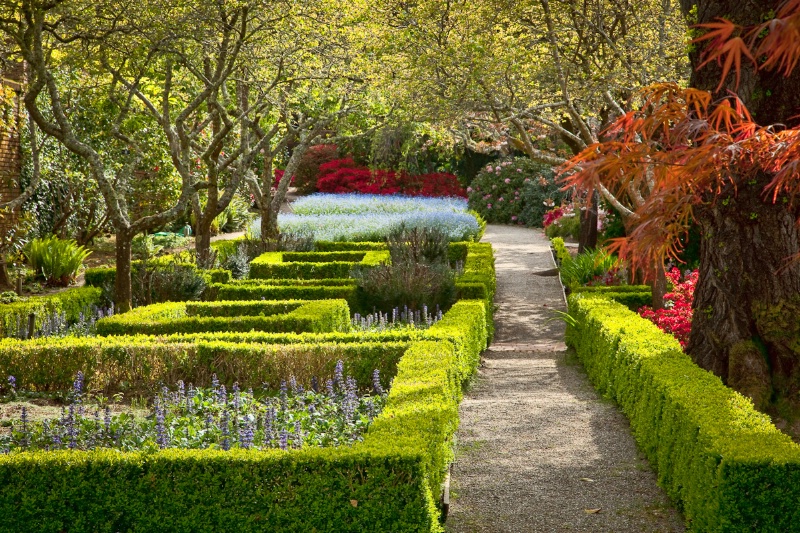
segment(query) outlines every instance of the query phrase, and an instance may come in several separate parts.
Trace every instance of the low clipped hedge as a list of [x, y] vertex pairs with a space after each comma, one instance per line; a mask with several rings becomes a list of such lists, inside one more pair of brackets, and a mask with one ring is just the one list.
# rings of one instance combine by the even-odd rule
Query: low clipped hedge
[[219, 380], [229, 386], [237, 382], [243, 387], [259, 388], [265, 383], [276, 385], [294, 375], [301, 383], [308, 383], [311, 377], [329, 378], [338, 359], [344, 360], [346, 372], [354, 377], [363, 389], [371, 386], [373, 369], [378, 369], [386, 386], [394, 375], [397, 362], [411, 341], [407, 339], [382, 339], [374, 341], [338, 342], [299, 342], [280, 345], [245, 340], [187, 339], [164, 342], [157, 337], [139, 336], [138, 337], [64, 338], [54, 342], [0, 343], [0, 373], [16, 376], [18, 386], [30, 390], [46, 391], [69, 390], [77, 372], [83, 371], [87, 388], [108, 394], [120, 391], [143, 393], [151, 392], [161, 384], [174, 384], [179, 380], [204, 385], [210, 383], [212, 374], [217, 374]]
[[301, 300], [344, 299], [352, 303], [355, 293], [355, 283], [344, 285], [280, 285], [258, 284], [213, 284], [207, 288], [204, 297], [210, 300], [254, 300], [262, 298], [272, 300], [294, 299]]
[[483, 302], [458, 302], [449, 312], [458, 315], [449, 324], [444, 320], [427, 331], [445, 337], [452, 331], [452, 340], [414, 341], [401, 357], [385, 408], [368, 429], [363, 442], [348, 447], [258, 451], [168, 450], [157, 453], [94, 451], [27, 452], [0, 457], [0, 532], [84, 530], [111, 531], [401, 531], [442, 532], [436, 503], [448, 464], [453, 458], [452, 439], [458, 425], [458, 403], [464, 376], [462, 362], [473, 357], [467, 351], [486, 344], [486, 310]]
[[646, 285], [622, 285], [618, 286], [594, 286], [574, 287], [570, 292], [574, 294], [598, 294], [604, 297], [618, 302], [624, 305], [633, 311], [636, 311], [643, 306], [652, 304], [652, 292], [650, 287]]
[[[116, 273], [116, 267], [98, 267], [86, 269], [84, 276], [85, 284], [92, 287], [109, 287], [115, 285]], [[200, 272], [207, 284], [216, 283], [229, 283], [232, 279], [232, 275], [231, 271], [224, 269], [213, 269], [209, 270], [201, 270]], [[174, 263], [186, 268], [197, 270], [197, 266], [192, 263], [180, 262]], [[168, 264], [171, 260], [171, 256], [165, 256], [166, 260], [159, 258], [150, 262], [157, 261], [155, 264]], [[133, 264], [139, 264], [141, 261], [133, 261]]]
[[49, 296], [33, 296], [21, 301], [5, 304], [0, 304], [0, 335], [4, 337], [14, 335], [20, 327], [26, 328], [30, 313], [35, 315], [34, 325], [37, 329], [41, 328], [45, 319], [56, 313], [65, 315], [67, 322], [73, 323], [79, 320], [81, 312], [85, 311], [93, 305], [99, 305], [101, 301], [101, 290], [93, 287], [76, 287]]
[[327, 278], [325, 279], [309, 279], [305, 280], [297, 279], [248, 279], [232, 280], [226, 284], [237, 286], [254, 286], [258, 285], [271, 286], [337, 286], [356, 285], [356, 280], [352, 278]]
[[323, 252], [346, 251], [378, 251], [387, 249], [386, 244], [381, 242], [356, 242], [340, 241], [336, 242], [332, 241], [316, 241], [314, 245], [316, 251]]
[[[140, 307], [129, 312], [98, 320], [96, 324], [97, 335], [129, 335], [136, 334], [159, 335], [175, 333], [217, 332], [239, 331], [306, 332], [344, 331], [350, 328], [349, 306], [345, 300], [331, 300], [309, 301], [289, 312], [269, 315], [237, 316], [216, 315], [192, 316], [187, 315], [187, 302], [173, 302]], [[215, 302], [206, 302], [198, 305], [195, 309], [204, 308], [206, 313], [211, 313]]]
[[[364, 252], [268, 252], [254, 259], [250, 264], [249, 279], [268, 279], [273, 278], [298, 279], [346, 278], [355, 265], [368, 266], [376, 266], [389, 261], [389, 251], [366, 251]], [[342, 257], [351, 258], [344, 261], [335, 259]], [[332, 258], [326, 262], [325, 257]]]
[[493, 301], [496, 290], [495, 261], [490, 243], [456, 243], [465, 245], [466, 255], [463, 272], [456, 279], [457, 299], [479, 299], [484, 302], [488, 316], [486, 325], [489, 341], [493, 336]]
[[674, 338], [618, 303], [597, 295], [580, 294], [569, 297], [570, 311], [576, 322], [567, 329], [567, 342], [575, 348], [591, 379], [599, 390], [616, 401], [630, 420], [634, 437], [657, 472], [659, 482], [682, 510], [691, 531], [796, 531], [800, 520], [800, 447], [773, 425], [768, 416], [756, 411], [750, 401], [723, 384], [719, 378], [695, 365]]
[[559, 267], [563, 264], [572, 260], [572, 256], [566, 247], [563, 238], [559, 237], [554, 237], [556, 238], [551, 239], [551, 244], [553, 248], [557, 262]]

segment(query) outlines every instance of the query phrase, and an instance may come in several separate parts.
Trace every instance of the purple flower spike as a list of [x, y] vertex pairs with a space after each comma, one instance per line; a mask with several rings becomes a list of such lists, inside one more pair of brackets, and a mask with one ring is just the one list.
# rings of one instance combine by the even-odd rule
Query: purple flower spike
[[16, 379], [13, 375], [9, 375], [7, 379], [7, 381], [13, 393], [16, 391]]
[[380, 373], [378, 369], [373, 370], [373, 389], [376, 394], [381, 395], [384, 393], [380, 380]]

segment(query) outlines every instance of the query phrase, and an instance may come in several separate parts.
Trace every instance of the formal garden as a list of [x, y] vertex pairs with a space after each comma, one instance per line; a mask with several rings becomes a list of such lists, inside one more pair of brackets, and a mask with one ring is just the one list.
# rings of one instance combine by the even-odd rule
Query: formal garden
[[0, 350], [0, 531], [557, 531], [800, 531], [800, 86], [800, 0], [762, 2], [637, 0], [626, 2], [551, 0], [510, 3], [458, 0], [301, 2], [270, 0], [153, 2], [0, 1]]

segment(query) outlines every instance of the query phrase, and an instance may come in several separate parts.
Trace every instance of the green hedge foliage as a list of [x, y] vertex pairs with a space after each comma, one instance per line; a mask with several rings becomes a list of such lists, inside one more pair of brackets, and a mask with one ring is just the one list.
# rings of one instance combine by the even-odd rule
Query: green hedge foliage
[[0, 304], [0, 336], [4, 337], [16, 333], [19, 325], [26, 325], [30, 314], [35, 314], [35, 328], [40, 328], [47, 317], [55, 313], [64, 313], [68, 322], [72, 323], [77, 321], [81, 312], [94, 305], [99, 305], [101, 298], [101, 290], [93, 287], [76, 287], [49, 296], [33, 296], [21, 301], [5, 304]]
[[326, 279], [310, 279], [306, 280], [292, 279], [249, 279], [233, 280], [226, 284], [236, 286], [255, 286], [259, 285], [270, 286], [337, 286], [356, 285], [356, 280], [352, 278], [328, 278]]
[[292, 375], [307, 386], [312, 376], [331, 378], [337, 359], [345, 361], [345, 370], [356, 379], [361, 387], [369, 388], [374, 368], [379, 368], [385, 387], [394, 375], [397, 362], [411, 340], [385, 338], [374, 341], [338, 342], [323, 342], [312, 338], [310, 343], [269, 344], [244, 340], [227, 341], [210, 338], [178, 339], [167, 342], [157, 337], [139, 336], [134, 337], [81, 338], [61, 338], [48, 343], [37, 342], [21, 343], [0, 342], [0, 374], [16, 376], [18, 387], [42, 391], [69, 390], [77, 372], [84, 371], [87, 388], [109, 394], [120, 391], [144, 393], [153, 391], [160, 383], [173, 384], [179, 380], [206, 385], [211, 382], [211, 375], [215, 373], [221, 381], [229, 386], [237, 382], [243, 387], [259, 388], [266, 382], [276, 388], [281, 380], [288, 380]]
[[306, 332], [345, 331], [350, 327], [349, 307], [346, 301], [337, 299], [305, 302], [299, 307], [287, 313], [267, 316], [187, 316], [187, 303], [166, 303], [140, 307], [130, 312], [99, 320], [96, 325], [97, 335], [129, 335], [138, 334], [159, 335], [175, 333], [183, 333], [241, 331]]
[[[301, 300], [344, 299], [351, 303], [355, 293], [355, 284], [341, 285], [279, 285], [257, 284], [213, 284], [206, 289], [205, 298], [211, 300], [254, 300], [262, 298], [272, 300], [294, 299]], [[290, 280], [294, 281], [305, 281], [303, 280]]]
[[651, 287], [644, 285], [622, 285], [618, 286], [593, 286], [575, 287], [570, 291], [574, 294], [598, 294], [604, 297], [618, 302], [624, 305], [633, 311], [637, 311], [640, 307], [652, 304], [652, 296]]
[[331, 241], [315, 241], [315, 249], [320, 252], [349, 251], [378, 251], [387, 250], [385, 243], [377, 242], [353, 242], [339, 241], [335, 242]]
[[577, 325], [568, 327], [567, 343], [575, 347], [595, 387], [618, 403], [629, 418], [637, 442], [657, 471], [659, 482], [683, 511], [690, 529], [697, 532], [796, 531], [800, 520], [800, 447], [773, 426], [769, 417], [756, 411], [751, 401], [725, 386], [719, 378], [695, 365], [681, 349], [677, 341], [620, 304], [598, 295], [570, 295], [569, 307]]
[[[482, 301], [462, 301], [454, 305], [444, 319], [425, 333], [451, 340], [413, 342], [396, 365], [397, 371], [383, 413], [372, 423], [362, 443], [340, 448], [259, 451], [169, 450], [152, 454], [99, 451], [79, 452], [29, 452], [0, 457], [0, 532], [56, 531], [166, 531], [170, 532], [219, 531], [403, 531], [442, 532], [436, 503], [447, 467], [453, 457], [452, 440], [458, 424], [458, 401], [464, 377], [475, 371], [464, 372], [463, 361], [477, 358], [470, 352], [486, 345], [486, 308]], [[383, 357], [388, 343], [381, 342], [370, 352]], [[131, 362], [129, 367], [139, 369], [147, 365]], [[124, 339], [105, 339], [119, 342], [124, 354]], [[259, 346], [266, 353], [275, 347]], [[216, 343], [221, 351], [226, 343]]]
[[[340, 257], [342, 253], [348, 254], [351, 252], [268, 252], [258, 257], [251, 262], [249, 278], [254, 279], [264, 279], [277, 278], [290, 279], [294, 278], [299, 279], [347, 278], [354, 265], [369, 266], [375, 266], [389, 261], [389, 251], [367, 251], [358, 253], [359, 260], [337, 261], [322, 262], [325, 256], [333, 258]], [[311, 259], [312, 261], [298, 261], [303, 258]], [[295, 261], [284, 261], [284, 258], [291, 258]]]
[[493, 336], [493, 310], [494, 306], [493, 301], [496, 290], [496, 282], [493, 252], [490, 243], [463, 243], [466, 249], [466, 257], [463, 271], [456, 279], [457, 298], [462, 299], [481, 299], [484, 303], [488, 316], [486, 324], [489, 341]]
[[563, 238], [559, 237], [554, 237], [556, 238], [551, 239], [551, 244], [554, 250], [557, 262], [559, 266], [572, 260], [572, 256], [566, 247]]

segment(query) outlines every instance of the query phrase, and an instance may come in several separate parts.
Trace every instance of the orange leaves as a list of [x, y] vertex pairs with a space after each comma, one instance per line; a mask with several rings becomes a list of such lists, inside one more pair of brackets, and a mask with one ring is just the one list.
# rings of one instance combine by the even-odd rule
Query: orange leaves
[[[722, 68], [721, 79], [716, 91], [721, 89], [732, 68], [735, 72], [737, 89], [740, 82], [742, 59], [747, 58], [755, 69], [776, 69], [784, 75], [789, 75], [800, 62], [800, 0], [788, 0], [782, 4], [775, 18], [753, 27], [743, 27], [721, 18], [713, 22], [695, 25], [708, 32], [693, 40], [694, 43], [709, 41], [698, 69], [715, 60]], [[760, 67], [754, 56], [763, 58]]]
[[599, 190], [610, 204], [616, 202], [627, 210], [628, 237], [614, 242], [610, 247], [637, 264], [646, 265], [667, 257], [676, 258], [680, 251], [678, 242], [691, 223], [694, 206], [734, 194], [741, 185], [751, 183], [755, 177], [768, 173], [773, 178], [763, 190], [766, 201], [791, 201], [800, 196], [800, 131], [757, 126], [742, 102], [734, 96], [714, 102], [709, 92], [681, 88], [673, 84], [661, 84], [644, 89], [640, 94], [642, 107], [619, 118], [603, 135], [609, 140], [588, 147], [561, 168], [563, 183], [587, 191]]
[[800, 0], [790, 0], [783, 4], [775, 19], [766, 22], [751, 31], [752, 38], [756, 39], [762, 33], [767, 32], [757, 48], [757, 55], [764, 55], [766, 59], [761, 68], [769, 69], [776, 68], [785, 75], [789, 75], [800, 60]]

